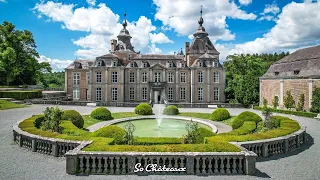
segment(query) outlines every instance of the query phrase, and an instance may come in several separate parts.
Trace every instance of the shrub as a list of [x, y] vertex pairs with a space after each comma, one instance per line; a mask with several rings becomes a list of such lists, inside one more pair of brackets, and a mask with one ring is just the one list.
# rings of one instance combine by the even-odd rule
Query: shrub
[[123, 142], [123, 139], [126, 133], [123, 129], [119, 127], [114, 125], [109, 125], [111, 126], [106, 126], [99, 129], [91, 134], [91, 136], [96, 137], [101, 137], [112, 138], [114, 139], [116, 144], [119, 144]]
[[34, 90], [30, 91], [0, 91], [0, 98], [13, 98], [19, 100], [29, 99], [40, 98], [42, 97], [42, 91], [40, 90]]
[[304, 111], [305, 98], [304, 94], [300, 94], [299, 99], [299, 101], [296, 108], [297, 111]]
[[255, 122], [253, 121], [248, 121], [244, 122], [242, 126], [237, 129], [234, 130], [230, 132], [221, 134], [219, 135], [243, 135], [252, 133], [256, 128], [257, 126]]
[[201, 127], [200, 128], [199, 127], [197, 131], [198, 135], [196, 141], [197, 144], [201, 144], [204, 143], [204, 138], [207, 137], [211, 137], [216, 135], [216, 133], [215, 133], [211, 130]]
[[108, 120], [112, 120], [113, 118], [110, 111], [107, 108], [103, 107], [99, 107], [95, 109], [91, 112], [90, 116], [95, 119], [104, 121]]
[[76, 126], [70, 121], [62, 121], [60, 127], [61, 127], [61, 131], [63, 135], [64, 134], [71, 136], [85, 136], [90, 133], [89, 132], [84, 130], [80, 129]]
[[[313, 118], [317, 116], [317, 113], [307, 112], [296, 111], [286, 110], [277, 109], [273, 109], [270, 111], [274, 112], [286, 114], [290, 114], [298, 116], [308, 117]], [[257, 110], [262, 110], [262, 108], [258, 106], [254, 106], [254, 109]]]
[[84, 124], [84, 120], [83, 118], [80, 114], [80, 113], [74, 110], [65, 110], [62, 116], [63, 121], [64, 120], [68, 120], [72, 122], [75, 126], [81, 129], [81, 127], [82, 129]]
[[138, 137], [134, 139], [134, 145], [156, 145], [173, 144], [180, 144], [182, 143], [182, 139], [180, 138], [162, 137], [156, 138], [150, 137]]
[[279, 97], [277, 96], [275, 96], [272, 102], [274, 110], [275, 108], [276, 110], [279, 105]]
[[291, 96], [291, 91], [287, 91], [285, 96], [284, 99], [284, 106], [288, 109], [294, 108], [295, 106], [295, 102], [292, 95]]
[[313, 92], [312, 101], [312, 108], [310, 110], [311, 112], [316, 113], [320, 113], [320, 88], [316, 88]]
[[135, 107], [135, 113], [139, 115], [152, 115], [152, 109], [150, 105], [146, 103], [143, 103], [139, 104], [139, 105]]
[[36, 118], [33, 123], [34, 123], [34, 125], [38, 130], [40, 128], [43, 121], [44, 121], [44, 117], [42, 116], [40, 116]]
[[41, 129], [46, 130], [48, 130], [54, 132], [60, 132], [60, 127], [61, 119], [63, 112], [62, 110], [57, 107], [55, 108], [51, 107], [50, 109], [48, 106], [44, 112], [44, 119], [41, 124]]
[[179, 113], [179, 111], [177, 107], [173, 105], [170, 105], [168, 106], [164, 109], [163, 114], [168, 115], [178, 115]]
[[229, 111], [227, 109], [223, 108], [219, 108], [214, 111], [212, 113], [210, 117], [211, 120], [216, 121], [221, 121], [229, 119], [231, 117]]
[[256, 124], [260, 122], [261, 120], [262, 122], [262, 118], [258, 115], [252, 112], [246, 111], [244, 112], [243, 112], [234, 119], [232, 123], [232, 128], [235, 129], [236, 129], [242, 126], [245, 121], [254, 121]]

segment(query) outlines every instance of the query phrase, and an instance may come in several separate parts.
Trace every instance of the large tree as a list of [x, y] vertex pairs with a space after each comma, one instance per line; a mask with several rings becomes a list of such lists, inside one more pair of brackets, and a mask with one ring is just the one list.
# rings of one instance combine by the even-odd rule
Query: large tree
[[14, 25], [8, 22], [4, 21], [0, 26], [0, 84], [9, 85], [34, 84], [42, 78], [43, 72], [51, 72], [51, 68], [49, 63], [45, 62], [39, 63], [37, 59], [39, 56], [36, 50], [36, 46], [37, 47], [31, 32], [26, 30], [20, 31], [21, 30], [16, 30]]

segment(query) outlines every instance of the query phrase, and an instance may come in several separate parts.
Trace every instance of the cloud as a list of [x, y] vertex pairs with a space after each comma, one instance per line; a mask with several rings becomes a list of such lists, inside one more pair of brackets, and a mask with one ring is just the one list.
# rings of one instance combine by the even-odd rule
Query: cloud
[[162, 54], [162, 53], [161, 49], [158, 48], [154, 45], [156, 44], [152, 44], [148, 46], [148, 51], [149, 49], [148, 54]]
[[94, 6], [96, 2], [96, 0], [86, 0], [86, 1], [89, 5]]
[[293, 2], [283, 7], [282, 12], [278, 15], [278, 19], [275, 26], [267, 33], [263, 35], [263, 37], [258, 38], [253, 41], [251, 41], [241, 44], [236, 45], [234, 49], [231, 50], [230, 54], [251, 53], [266, 53], [282, 51], [292, 50], [306, 46], [313, 45], [319, 43], [320, 35], [320, 17], [319, 10], [320, 12], [320, 0], [316, 3], [299, 3]]
[[239, 3], [242, 5], [246, 6], [252, 3], [252, 0], [239, 0]]
[[166, 36], [162, 33], [154, 34], [156, 33], [150, 33], [150, 35], [151, 43], [155, 44], [156, 43], [160, 44], [167, 43], [173, 43], [173, 41], [171, 40]]
[[39, 62], [49, 62], [53, 71], [55, 72], [60, 71], [64, 71], [64, 67], [65, 68], [73, 62], [72, 60], [66, 60], [52, 59], [45, 56], [44, 55], [40, 55], [40, 57], [38, 59]]
[[0, 0], [0, 2], [6, 2], [6, 0]]
[[[74, 4], [65, 4], [50, 1], [36, 4], [33, 10], [38, 16], [45, 16], [50, 20], [62, 23], [62, 28], [74, 31], [80, 31], [89, 33], [87, 36], [79, 38], [78, 40], [73, 40], [73, 43], [81, 48], [75, 52], [75, 55], [87, 58], [91, 58], [108, 53], [110, 49], [110, 40], [116, 38], [122, 28], [122, 23], [119, 15], [113, 13], [111, 9], [104, 4], [100, 4], [95, 7], [78, 7], [76, 8]], [[172, 41], [162, 33], [158, 33], [153, 32], [157, 29], [152, 23], [151, 20], [141, 15], [137, 21], [129, 22], [127, 28], [132, 36], [132, 40], [131, 41], [136, 51], [140, 50], [143, 54], [149, 52], [151, 45], [157, 43], [171, 43]], [[156, 40], [151, 39], [149, 36], [156, 37]]]
[[268, 21], [275, 21], [278, 19], [275, 17], [280, 11], [280, 9], [277, 4], [273, 3], [274, 4], [269, 4], [265, 5], [265, 8], [263, 12], [259, 14], [261, 15], [260, 19], [259, 17], [257, 21], [267, 20]]
[[196, 29], [199, 25], [197, 23], [200, 17], [200, 8], [203, 4], [203, 10], [204, 26], [212, 39], [214, 41], [218, 39], [225, 40], [231, 40], [235, 39], [235, 34], [230, 31], [226, 22], [226, 18], [240, 19], [245, 20], [252, 20], [256, 19], [256, 15], [252, 13], [247, 13], [239, 8], [233, 1], [225, 0], [214, 1], [210, 0], [203, 1], [187, 0], [153, 0], [154, 4], [157, 6], [156, 10], [155, 19], [162, 21], [163, 26], [170, 29], [174, 30], [179, 35], [188, 36], [194, 33]]

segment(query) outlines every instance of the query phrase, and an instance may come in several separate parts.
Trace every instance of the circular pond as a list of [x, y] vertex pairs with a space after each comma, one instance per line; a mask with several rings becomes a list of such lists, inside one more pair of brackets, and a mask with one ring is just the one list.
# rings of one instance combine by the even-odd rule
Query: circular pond
[[[134, 136], [143, 137], [182, 137], [182, 135], [186, 135], [187, 134], [186, 127], [187, 123], [191, 122], [189, 121], [174, 119], [162, 119], [161, 123], [159, 128], [158, 123], [156, 119], [143, 119], [141, 120], [135, 120], [129, 121], [135, 126], [135, 130], [133, 134]], [[129, 122], [127, 121], [125, 122], [124, 122], [113, 124], [122, 128]], [[201, 127], [205, 128], [211, 130], [212, 130], [209, 126], [199, 123], [198, 123], [200, 128]]]

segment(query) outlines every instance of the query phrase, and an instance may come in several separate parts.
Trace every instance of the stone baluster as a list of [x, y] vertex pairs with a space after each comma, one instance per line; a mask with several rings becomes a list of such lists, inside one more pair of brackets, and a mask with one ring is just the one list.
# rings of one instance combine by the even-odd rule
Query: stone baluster
[[179, 168], [178, 164], [178, 160], [181, 158], [178, 157], [176, 158], [174, 158], [174, 167]]
[[91, 157], [92, 161], [92, 171], [90, 171], [94, 174], [97, 173], [97, 168], [96, 161], [96, 157]]
[[120, 174], [120, 164], [119, 160], [120, 162], [120, 157], [115, 157], [116, 163], [116, 169], [115, 174]]
[[284, 141], [284, 152], [285, 154], [289, 152], [289, 141], [290, 140], [286, 139]]
[[85, 172], [84, 167], [84, 158], [85, 157], [81, 156], [79, 158], [79, 172], [81, 173]]
[[233, 159], [232, 168], [232, 173], [235, 174], [237, 173], [237, 169], [235, 168], [237, 168], [236, 163], [236, 157], [231, 158]]
[[200, 162], [199, 164], [200, 158], [198, 158], [200, 157], [196, 158], [196, 168], [195, 172], [196, 170], [196, 175], [199, 175], [200, 173]]
[[121, 174], [126, 174], [127, 172], [127, 168], [126, 170], [127, 166], [126, 162], [127, 158], [125, 157], [120, 158], [122, 159], [122, 169]]
[[36, 152], [37, 150], [37, 143], [35, 138], [33, 139], [32, 140], [32, 152]]
[[109, 160], [108, 157], [104, 157], [104, 168], [102, 173], [105, 174], [109, 174], [108, 171], [109, 166], [108, 161]]
[[54, 140], [52, 149], [53, 153], [52, 151], [53, 156], [57, 157], [59, 155], [58, 148], [58, 143], [55, 141]]
[[110, 174], [114, 174], [115, 170], [114, 169], [114, 157], [110, 157]]
[[[184, 162], [185, 158], [181, 158], [181, 160], [180, 167], [183, 168], [185, 167], [185, 163]], [[185, 174], [187, 172], [181, 172], [181, 174]]]
[[221, 160], [220, 173], [224, 174], [225, 173], [225, 169], [223, 168], [225, 168], [224, 161], [224, 157], [220, 157]]
[[243, 174], [243, 158], [241, 157], [239, 157], [239, 172], [237, 173], [242, 174]]
[[209, 167], [208, 172], [209, 174], [213, 174], [212, 167], [212, 165], [213, 159], [209, 157], [208, 160], [209, 164], [208, 165], [208, 169]]
[[227, 162], [226, 167], [226, 172], [227, 174], [231, 174], [230, 167], [230, 157], [228, 157], [226, 158]]
[[300, 146], [300, 136], [298, 134], [296, 137], [296, 147], [299, 148]]
[[90, 173], [90, 164], [89, 160], [90, 162], [90, 158], [88, 155], [86, 158], [86, 162], [85, 173], [88, 174]]
[[204, 157], [202, 157], [202, 169], [201, 173], [204, 174], [208, 173], [206, 171], [206, 158]]
[[214, 165], [214, 173], [219, 173], [219, 169], [217, 168], [219, 168], [218, 163], [218, 157], [214, 157], [215, 162]]
[[268, 144], [267, 143], [263, 143], [262, 146], [262, 157], [265, 157], [263, 158], [268, 157]]

